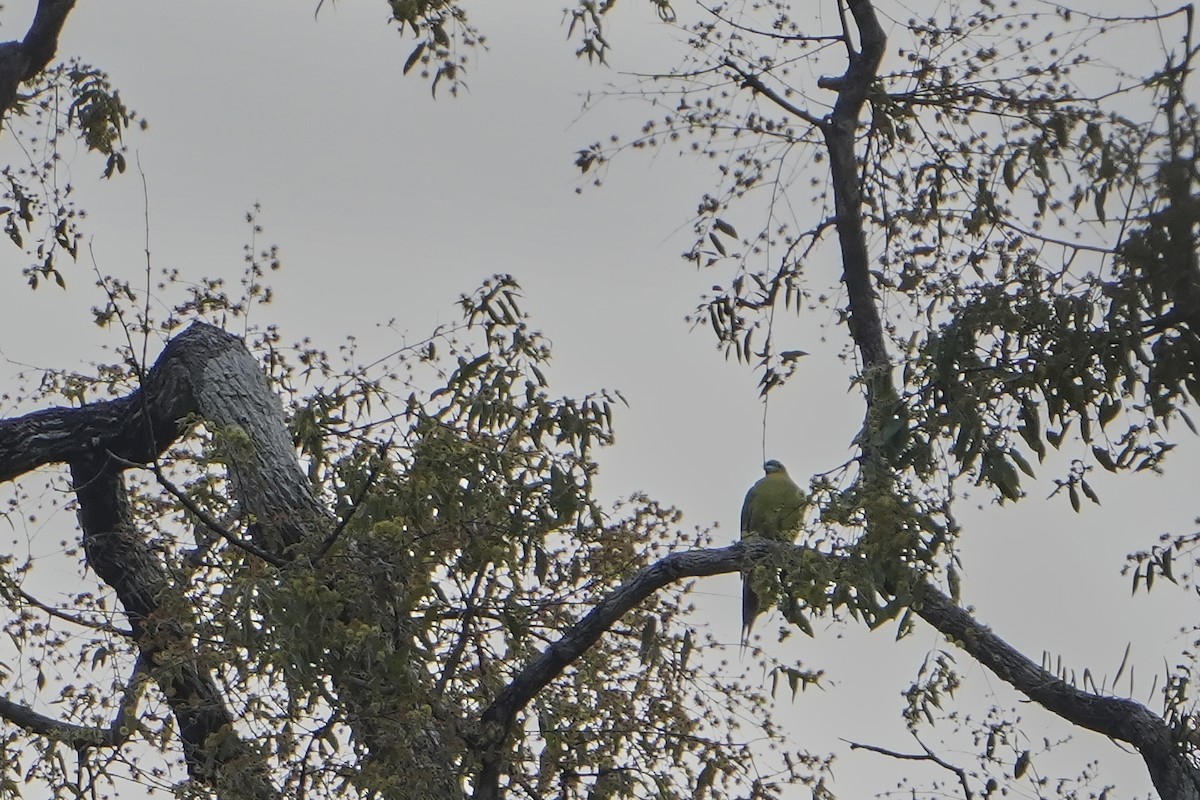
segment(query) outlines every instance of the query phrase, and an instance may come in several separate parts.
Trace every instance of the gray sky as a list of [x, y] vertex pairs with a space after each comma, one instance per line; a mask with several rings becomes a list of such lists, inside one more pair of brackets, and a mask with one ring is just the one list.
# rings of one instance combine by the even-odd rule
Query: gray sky
[[[399, 73], [412, 44], [386, 25], [386, 7], [380, 2], [329, 3], [314, 22], [311, 4], [269, 0], [82, 2], [69, 19], [60, 50], [107, 69], [126, 102], [149, 120], [150, 131], [129, 138], [148, 181], [151, 246], [155, 268], [180, 268], [189, 277], [224, 276], [237, 285], [247, 233], [242, 214], [255, 202], [262, 203], [263, 240], [281, 245], [284, 270], [270, 276], [278, 300], [255, 313], [254, 322], [281, 324], [286, 342], [308, 336], [332, 350], [346, 334], [358, 335], [366, 356], [390, 352], [400, 340], [375, 324], [391, 319], [414, 340], [458, 316], [453, 301], [493, 272], [511, 272], [526, 289], [525, 307], [556, 346], [551, 386], [566, 395], [604, 387], [622, 390], [632, 407], [617, 414], [618, 445], [601, 455], [601, 494], [610, 500], [637, 490], [684, 509], [686, 526], [718, 524], [718, 543], [734, 540], [743, 492], [760, 475], [762, 410], [751, 370], [725, 361], [704, 329], [691, 332], [683, 321], [703, 290], [726, 275], [698, 273], [677, 255], [689, 246], [687, 220], [714, 177], [702, 163], [669, 154], [618, 160], [600, 188], [579, 194], [572, 152], [615, 131], [630, 132], [650, 114], [641, 104], [609, 102], [580, 119], [581, 93], [621, 79], [618, 71], [670, 67], [678, 45], [645, 3], [622, 3], [613, 14], [611, 70], [576, 61], [557, 6], [472, 3], [473, 18], [488, 36], [490, 51], [473, 56], [466, 95], [430, 100], [428, 83]], [[1053, 469], [1026, 486], [1032, 499], [1004, 509], [988, 504], [964, 517], [965, 598], [995, 631], [1036, 659], [1044, 649], [1096, 674], [1114, 673], [1128, 641], [1134, 642], [1138, 700], [1189, 641], [1176, 632], [1190, 617], [1177, 592], [1129, 595], [1129, 581], [1118, 574], [1126, 553], [1150, 546], [1159, 532], [1189, 530], [1195, 515], [1195, 443], [1186, 440], [1164, 477], [1094, 478], [1105, 506], [1074, 515], [1060, 497], [1046, 504]], [[892, 627], [875, 632], [818, 626], [817, 639], [792, 638], [776, 655], [830, 672], [831, 688], [780, 701], [799, 745], [820, 751], [841, 747], [839, 737], [912, 751], [899, 716], [901, 693], [937, 637], [926, 628], [897, 647]], [[784, 347], [810, 351], [795, 380], [771, 400], [767, 457], [785, 461], [798, 481], [844, 462], [861, 420], [860, 399], [845, 390], [844, 335], [830, 313], [815, 312], [794, 323]], [[25, 290], [19, 252], [0, 247], [0, 353], [18, 363], [82, 368], [118, 339], [93, 327], [87, 309], [100, 301], [86, 256], [65, 271], [70, 290]], [[143, 189], [135, 170], [111, 182], [97, 181], [102, 163], [68, 147], [66, 162], [100, 271], [136, 280], [143, 270]], [[1075, 732], [1077, 763], [1100, 757], [1105, 781], [1120, 781], [1120, 797], [1149, 791], [1141, 761], [1091, 733]], [[701, 583], [699, 623], [736, 642], [739, 582], [730, 576]], [[876, 755], [846, 753], [834, 768], [843, 797], [885, 790], [895, 765]], [[999, 682], [961, 656], [973, 698], [1010, 705], [1017, 701]], [[34, 2], [7, 3], [2, 18], [9, 39], [24, 30]], [[1027, 704], [1019, 707], [1031, 736], [1068, 733]], [[34, 547], [69, 536], [73, 520], [59, 514]], [[833, 287], [840, 269], [833, 263], [809, 268], [814, 281]], [[0, 365], [0, 391], [11, 389], [16, 366]], [[0, 140], [4, 163], [14, 160], [11, 140]], [[913, 778], [946, 776], [913, 768]]]

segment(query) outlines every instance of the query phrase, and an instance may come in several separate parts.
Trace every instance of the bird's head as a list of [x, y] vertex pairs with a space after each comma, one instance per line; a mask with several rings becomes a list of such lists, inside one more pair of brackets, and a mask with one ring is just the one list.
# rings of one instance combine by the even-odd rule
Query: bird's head
[[786, 473], [786, 469], [780, 461], [772, 459], [765, 462], [763, 468], [767, 475], [778, 472], [782, 472]]

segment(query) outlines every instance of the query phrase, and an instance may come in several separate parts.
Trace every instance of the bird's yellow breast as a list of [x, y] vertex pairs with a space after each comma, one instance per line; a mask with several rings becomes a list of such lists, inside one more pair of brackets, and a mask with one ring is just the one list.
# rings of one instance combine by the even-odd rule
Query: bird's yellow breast
[[806, 500], [804, 494], [785, 472], [775, 472], [767, 475], [754, 484], [747, 494], [743, 508], [741, 525], [743, 535], [755, 535], [778, 540], [793, 540], [800, 526], [802, 513]]

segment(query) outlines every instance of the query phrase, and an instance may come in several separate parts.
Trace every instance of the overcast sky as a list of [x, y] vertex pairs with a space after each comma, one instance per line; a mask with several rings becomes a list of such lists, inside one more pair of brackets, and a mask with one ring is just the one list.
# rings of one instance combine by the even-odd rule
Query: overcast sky
[[[60, 50], [106, 69], [126, 100], [151, 126], [128, 139], [148, 183], [151, 250], [155, 268], [178, 268], [188, 277], [241, 275], [246, 209], [261, 202], [265, 242], [279, 243], [285, 269], [270, 276], [278, 301], [255, 313], [255, 323], [280, 323], [286, 342], [308, 335], [331, 350], [349, 333], [359, 337], [366, 356], [387, 354], [400, 343], [395, 333], [377, 326], [391, 319], [414, 340], [458, 316], [453, 301], [492, 273], [512, 272], [526, 289], [525, 307], [555, 345], [552, 387], [563, 395], [618, 388], [631, 403], [617, 415], [618, 444], [602, 455], [601, 496], [611, 500], [637, 490], [684, 510], [686, 526], [718, 525], [717, 542], [733, 541], [743, 492], [761, 473], [762, 408], [751, 369], [724, 361], [706, 330], [690, 331], [683, 320], [705, 288], [727, 276], [700, 274], [677, 256], [690, 245], [688, 220], [713, 177], [703, 164], [665, 152], [655, 159], [635, 156], [613, 166], [602, 188], [581, 194], [572, 152], [614, 131], [631, 132], [649, 113], [643, 104], [611, 102], [580, 118], [581, 93], [623, 80], [620, 71], [669, 68], [680, 44], [643, 3], [621, 3], [612, 16], [611, 69], [577, 62], [555, 4], [471, 4], [491, 50], [474, 55], [463, 96], [431, 98], [427, 82], [399, 74], [413, 43], [387, 26], [384, 2], [328, 2], [316, 21], [310, 4], [281, 0], [225, 0], [197, 3], [83, 0], [68, 21]], [[981, 619], [1036, 660], [1045, 649], [1081, 670], [1112, 674], [1130, 640], [1138, 663], [1137, 700], [1189, 642], [1177, 633], [1192, 609], [1168, 590], [1129, 598], [1129, 580], [1119, 574], [1126, 553], [1151, 546], [1158, 533], [1189, 531], [1196, 513], [1194, 442], [1187, 441], [1165, 477], [1094, 478], [1105, 504], [1073, 515], [1061, 497], [1047, 503], [1052, 472], [1026, 487], [1032, 498], [1013, 507], [985, 506], [964, 516], [965, 595]], [[902, 692], [938, 638], [926, 628], [897, 648], [893, 629], [818, 628], [816, 640], [791, 639], [777, 656], [828, 670], [831, 688], [782, 702], [798, 745], [820, 751], [840, 746], [839, 737], [911, 751], [899, 714]], [[793, 323], [780, 349], [807, 349], [799, 377], [771, 400], [766, 457], [783, 460], [800, 483], [847, 460], [862, 410], [837, 356], [847, 342], [832, 315], [820, 311]], [[12, 390], [18, 363], [84, 369], [118, 339], [93, 327], [87, 309], [99, 301], [87, 257], [65, 270], [70, 289], [25, 290], [19, 251], [1, 246], [0, 391]], [[69, 147], [64, 165], [88, 214], [86, 231], [100, 271], [135, 280], [143, 269], [144, 193], [135, 169], [110, 183], [97, 180], [102, 163]], [[1149, 791], [1141, 761], [1091, 733], [1075, 732], [1078, 760], [1103, 759], [1103, 780], [1120, 780], [1120, 797]], [[738, 579], [727, 576], [700, 584], [701, 621], [727, 641], [737, 641]], [[880, 756], [846, 752], [834, 768], [843, 797], [887, 789], [871, 770], [893, 770]], [[959, 658], [983, 702], [1015, 703], [998, 681]], [[21, 0], [3, 8], [4, 38], [19, 37], [35, 3]], [[73, 519], [59, 514], [28, 547], [50, 549], [73, 529]], [[1065, 733], [1027, 704], [1020, 709], [1033, 736]], [[835, 286], [840, 267], [833, 263], [808, 269], [819, 288]], [[15, 160], [10, 140], [0, 141], [4, 164]]]

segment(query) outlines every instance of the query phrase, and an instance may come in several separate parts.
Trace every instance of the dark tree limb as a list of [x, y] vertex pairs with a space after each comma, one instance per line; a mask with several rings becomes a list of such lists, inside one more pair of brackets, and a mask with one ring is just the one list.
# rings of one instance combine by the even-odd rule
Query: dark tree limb
[[855, 147], [859, 120], [869, 92], [876, 78], [886, 45], [886, 37], [870, 0], [846, 0], [859, 34], [860, 45], [857, 51], [850, 50], [848, 68], [835, 84], [839, 93], [827, 125], [822, 126], [830, 158], [830, 167], [838, 234], [843, 264], [843, 282], [847, 290], [851, 334], [862, 358], [869, 402], [882, 395], [895, 395], [891, 382], [890, 362], [870, 271], [870, 258], [864, 229], [862, 192]]
[[304, 540], [312, 531], [328, 529], [329, 521], [296, 460], [279, 398], [240, 338], [199, 321], [169, 341], [153, 366], [145, 373], [143, 385], [125, 397], [90, 404], [77, 408], [52, 408], [0, 421], [0, 481], [11, 480], [39, 466], [95, 457], [96, 452], [110, 454], [120, 461], [150, 465], [199, 418], [239, 449], [238, 457], [230, 459], [229, 477], [244, 519], [253, 520], [250, 529], [257, 547], [278, 554]]
[[1125, 698], [1105, 696], [1078, 689], [1037, 665], [951, 601], [949, 597], [926, 583], [916, 591], [914, 609], [919, 616], [1003, 680], [1044, 708], [1072, 724], [1130, 744], [1142, 755], [1155, 788], [1164, 800], [1195, 800], [1200, 797], [1200, 772], [1187, 755], [1166, 721], [1139, 703]]
[[[173, 711], [190, 776], [224, 797], [266, 800], [278, 797], [263, 759], [240, 738], [219, 688], [197, 655], [180, 610], [190, 607], [157, 553], [136, 528], [121, 475], [130, 465], [151, 464], [199, 418], [216, 433], [225, 433], [235, 440], [238, 458], [230, 458], [230, 478], [246, 518], [255, 520], [256, 546], [281, 548], [299, 541], [321, 511], [295, 459], [279, 399], [240, 338], [198, 322], [169, 342], [137, 390], [124, 397], [77, 408], [55, 408], [0, 422], [0, 480], [9, 480], [43, 464], [68, 463], [73, 480], [87, 565], [114, 590], [125, 611], [135, 643]], [[30, 723], [45, 723], [8, 705], [8, 709]], [[89, 742], [98, 740], [95, 731], [71, 731]]]
[[[1135, 700], [1105, 696], [1077, 689], [1036, 665], [934, 587], [917, 578], [912, 608], [921, 618], [1019, 692], [1066, 721], [1131, 745], [1142, 755], [1154, 785], [1165, 800], [1200, 800], [1200, 772], [1177, 742], [1168, 723]], [[672, 554], [644, 568], [605, 597], [599, 604], [530, 662], [498, 695], [481, 717], [483, 740], [480, 744], [480, 766], [475, 783], [475, 800], [500, 800], [504, 795], [500, 784], [508, 741], [517, 716], [532, 698], [600, 639], [622, 616], [659, 589], [682, 579], [738, 572], [776, 550], [791, 547], [806, 551], [806, 557], [826, 558], [841, 563], [845, 558], [820, 553], [805, 546], [759, 540], [742, 542], [727, 547]]]
[[518, 713], [529, 703], [532, 698], [591, 647], [626, 613], [658, 590], [683, 578], [738, 572], [746, 560], [763, 557], [775, 543], [762, 540], [752, 540], [717, 549], [691, 551], [672, 554], [641, 570], [602, 600], [586, 615], [524, 668], [498, 695], [482, 716], [484, 741], [481, 750], [481, 765], [475, 785], [475, 800], [499, 800], [503, 795], [500, 784], [506, 746]]
[[68, 15], [75, 5], [75, 0], [40, 0], [34, 18], [23, 40], [0, 43], [0, 119], [7, 114], [15, 102], [19, 85], [34, 78], [47, 67], [56, 54], [60, 33]]
[[177, 609], [190, 607], [156, 553], [136, 529], [120, 466], [103, 454], [90, 459], [80, 458], [70, 463], [87, 565], [114, 590], [127, 615], [137, 644], [150, 673], [159, 684], [177, 722], [186, 764], [192, 778], [229, 796], [268, 800], [280, 796], [270, 782], [265, 762], [239, 737], [218, 686], [195, 652], [185, 621], [179, 618]]

